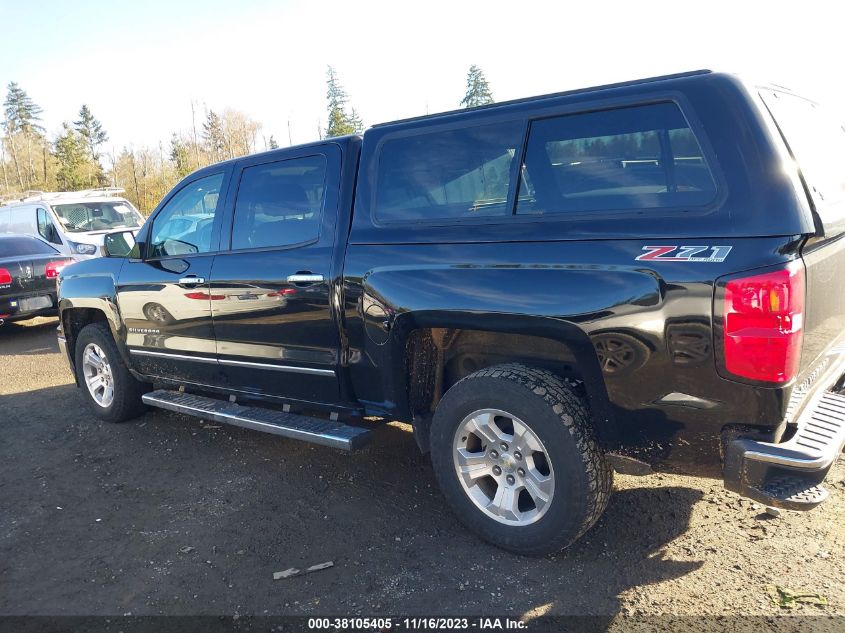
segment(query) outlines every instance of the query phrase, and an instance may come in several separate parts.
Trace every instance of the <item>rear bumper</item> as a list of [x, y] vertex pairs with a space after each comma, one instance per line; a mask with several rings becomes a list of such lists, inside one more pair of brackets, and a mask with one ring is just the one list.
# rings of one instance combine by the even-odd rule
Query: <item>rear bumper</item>
[[56, 292], [36, 292], [11, 296], [0, 297], [0, 319], [5, 322], [57, 314], [57, 303]]
[[816, 395], [798, 419], [796, 432], [788, 441], [781, 443], [769, 443], [746, 439], [733, 439], [726, 446], [724, 469], [724, 482], [727, 489], [771, 506], [794, 510], [808, 510], [818, 505], [826, 499], [827, 493], [822, 484], [829, 470], [845, 446], [845, 395], [828, 390]]

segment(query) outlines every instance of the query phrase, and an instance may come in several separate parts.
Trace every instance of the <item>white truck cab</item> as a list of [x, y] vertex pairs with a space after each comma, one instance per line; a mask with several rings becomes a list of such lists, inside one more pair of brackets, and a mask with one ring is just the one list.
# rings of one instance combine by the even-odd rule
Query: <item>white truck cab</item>
[[118, 196], [125, 191], [120, 188], [101, 188], [74, 192], [30, 192], [24, 198], [0, 205], [0, 233], [13, 233], [39, 236], [50, 243], [62, 253], [78, 259], [85, 259], [100, 256], [105, 235], [111, 233], [139, 229], [144, 221], [143, 216], [125, 199]]

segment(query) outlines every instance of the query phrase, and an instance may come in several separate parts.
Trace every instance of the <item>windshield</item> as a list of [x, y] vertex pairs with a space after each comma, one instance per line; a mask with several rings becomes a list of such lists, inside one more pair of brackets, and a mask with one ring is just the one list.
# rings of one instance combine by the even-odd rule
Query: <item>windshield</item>
[[105, 230], [138, 228], [143, 222], [141, 215], [126, 202], [82, 202], [57, 205], [53, 205], [53, 210], [66, 231], [76, 233]]

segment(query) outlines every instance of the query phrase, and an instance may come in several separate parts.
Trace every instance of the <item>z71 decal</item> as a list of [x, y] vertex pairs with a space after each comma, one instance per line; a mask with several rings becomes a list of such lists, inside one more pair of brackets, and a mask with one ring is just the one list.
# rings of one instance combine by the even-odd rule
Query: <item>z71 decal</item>
[[[638, 261], [661, 261], [717, 263], [724, 261], [731, 250], [732, 246], [644, 246], [642, 250], [647, 251], [635, 259]], [[699, 255], [702, 253], [709, 253], [706, 255]]]

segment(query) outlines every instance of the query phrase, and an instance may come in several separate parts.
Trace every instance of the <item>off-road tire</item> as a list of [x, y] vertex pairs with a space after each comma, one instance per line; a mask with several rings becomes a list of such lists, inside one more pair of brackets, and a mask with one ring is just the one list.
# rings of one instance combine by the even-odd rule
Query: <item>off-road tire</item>
[[[81, 389], [92, 413], [100, 419], [111, 422], [124, 422], [143, 414], [147, 409], [141, 399], [143, 394], [151, 390], [151, 385], [137, 380], [128, 370], [118, 350], [109, 328], [105, 323], [100, 322], [86, 325], [78, 334], [74, 349], [75, 367]], [[105, 353], [110, 365], [114, 386], [114, 398], [108, 407], [101, 407], [93, 398], [87, 386], [83, 372], [83, 354], [86, 346], [91, 343], [98, 345]]]
[[[435, 474], [443, 494], [461, 522], [484, 539], [498, 546], [519, 554], [534, 555], [553, 553], [569, 546], [593, 526], [606, 508], [611, 493], [613, 472], [598, 444], [586, 401], [560, 378], [551, 372], [518, 364], [504, 364], [479, 370], [453, 385], [438, 404], [431, 427], [431, 457]], [[527, 423], [546, 447], [555, 473], [554, 493], [548, 509], [536, 522], [526, 525], [507, 525], [490, 518], [471, 501], [459, 480], [452, 454], [456, 430], [468, 415], [482, 409], [498, 409], [514, 415]]]

